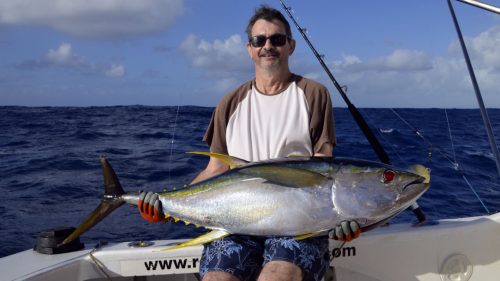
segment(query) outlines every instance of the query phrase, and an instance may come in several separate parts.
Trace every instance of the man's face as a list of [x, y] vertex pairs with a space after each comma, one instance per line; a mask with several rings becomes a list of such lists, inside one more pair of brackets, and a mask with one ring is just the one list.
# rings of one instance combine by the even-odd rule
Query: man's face
[[[262, 47], [256, 47], [249, 43], [247, 43], [247, 49], [250, 56], [254, 62], [257, 68], [268, 71], [279, 70], [283, 68], [288, 68], [288, 58], [293, 52], [295, 45], [295, 41], [291, 39], [286, 40], [285, 44], [281, 46], [277, 46], [273, 45], [270, 39], [267, 39]], [[287, 33], [283, 23], [279, 20], [275, 20], [271, 22], [261, 19], [256, 21], [252, 29], [252, 36], [263, 36], [268, 37], [277, 34], [285, 35]]]

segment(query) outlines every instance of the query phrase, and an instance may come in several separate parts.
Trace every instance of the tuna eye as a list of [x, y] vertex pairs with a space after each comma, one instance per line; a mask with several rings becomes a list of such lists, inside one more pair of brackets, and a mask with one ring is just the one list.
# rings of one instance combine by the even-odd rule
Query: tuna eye
[[391, 170], [385, 170], [383, 173], [383, 179], [382, 179], [384, 183], [388, 183], [394, 180], [395, 176], [395, 172]]

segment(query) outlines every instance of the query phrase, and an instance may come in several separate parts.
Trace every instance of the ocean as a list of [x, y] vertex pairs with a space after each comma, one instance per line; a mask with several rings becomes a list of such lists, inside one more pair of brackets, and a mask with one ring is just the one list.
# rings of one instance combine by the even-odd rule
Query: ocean
[[[187, 106], [160, 107], [140, 106], [89, 107], [0, 107], [0, 191], [2, 195], [0, 207], [0, 257], [33, 247], [39, 231], [64, 226], [77, 226], [98, 204], [103, 192], [103, 180], [98, 156], [104, 155], [116, 171], [125, 190], [131, 191], [144, 190], [158, 191], [188, 184], [206, 165], [208, 158], [185, 153], [191, 151], [207, 151], [208, 147], [201, 141], [214, 108]], [[417, 162], [432, 168], [431, 187], [418, 202], [430, 220], [481, 215], [500, 211], [500, 181], [479, 111], [474, 109], [360, 109], [386, 150], [395, 166], [406, 167]], [[142, 219], [134, 206], [126, 206], [119, 209], [80, 238], [90, 247], [102, 240], [111, 242], [193, 237], [206, 231], [191, 225], [163, 223], [150, 223]], [[334, 108], [338, 144], [334, 151], [336, 156], [378, 160], [346, 108]], [[488, 109], [495, 135], [500, 136], [500, 109]], [[412, 212], [406, 210], [390, 223], [414, 222], [415, 218]]]

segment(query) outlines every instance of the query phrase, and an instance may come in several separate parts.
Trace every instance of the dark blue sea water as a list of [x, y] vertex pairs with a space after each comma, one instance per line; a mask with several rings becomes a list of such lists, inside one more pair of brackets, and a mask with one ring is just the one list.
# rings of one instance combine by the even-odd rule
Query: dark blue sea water
[[[126, 190], [135, 191], [140, 189], [157, 191], [188, 183], [208, 163], [206, 158], [184, 153], [188, 151], [208, 151], [202, 138], [213, 109], [201, 107], [170, 107], [118, 106], [114, 107], [0, 107], [0, 190], [1, 194], [0, 213], [0, 257], [30, 248], [34, 245], [37, 235], [41, 230], [62, 226], [77, 226], [97, 205], [103, 192], [102, 174], [98, 159], [101, 154], [105, 155], [114, 168]], [[418, 202], [430, 219], [451, 218], [486, 214], [487, 213], [460, 174], [444, 156], [454, 159], [453, 150], [460, 167], [491, 213], [500, 211], [500, 182], [478, 110], [436, 109], [396, 109], [398, 114], [425, 137], [426, 141], [417, 136], [412, 129], [389, 109], [363, 109], [362, 112], [379, 137], [395, 165], [405, 167], [418, 162], [432, 168], [432, 187]], [[149, 223], [142, 219], [134, 207], [125, 205], [82, 237], [82, 241], [92, 246], [100, 240], [119, 241], [176, 238], [194, 236], [204, 231], [191, 226]], [[336, 107], [334, 111], [337, 130], [338, 144], [334, 154], [341, 156], [378, 160], [346, 109]], [[500, 136], [500, 110], [492, 108], [489, 112], [496, 136]], [[393, 222], [411, 222], [415, 220], [411, 212], [407, 211], [396, 218]]]

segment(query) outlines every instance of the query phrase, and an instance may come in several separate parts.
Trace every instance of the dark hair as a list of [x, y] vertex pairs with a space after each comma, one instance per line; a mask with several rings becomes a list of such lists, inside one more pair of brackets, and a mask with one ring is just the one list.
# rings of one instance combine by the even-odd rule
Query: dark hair
[[270, 22], [274, 20], [278, 20], [282, 22], [285, 26], [286, 31], [286, 35], [292, 38], [291, 30], [290, 26], [288, 22], [281, 12], [277, 10], [266, 5], [262, 5], [257, 10], [256, 8], [255, 13], [249, 21], [248, 26], [247, 24], [246, 32], [248, 36], [249, 41], [252, 35], [251, 32], [254, 25], [256, 21], [262, 19]]

